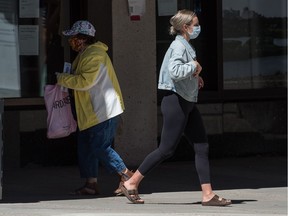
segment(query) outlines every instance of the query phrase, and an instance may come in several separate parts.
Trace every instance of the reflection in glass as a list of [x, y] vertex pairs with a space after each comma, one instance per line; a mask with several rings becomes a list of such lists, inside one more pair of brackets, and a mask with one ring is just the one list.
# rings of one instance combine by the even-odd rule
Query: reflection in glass
[[16, 1], [10, 1], [0, 0], [0, 63], [1, 67], [0, 72], [0, 98], [9, 97], [16, 97], [20, 95], [20, 74], [19, 63], [18, 54], [19, 56], [18, 49], [18, 41], [17, 24]]
[[250, 89], [287, 87], [287, 0], [240, 0], [223, 0], [223, 65], [224, 89]]
[[61, 4], [60, 0], [56, 0], [50, 1], [52, 0], [47, 0], [46, 3], [46, 38], [46, 55], [47, 77], [47, 84], [54, 84], [56, 83], [56, 79], [55, 72], [59, 71], [63, 68], [64, 60], [64, 50], [62, 44], [61, 36], [60, 19]]

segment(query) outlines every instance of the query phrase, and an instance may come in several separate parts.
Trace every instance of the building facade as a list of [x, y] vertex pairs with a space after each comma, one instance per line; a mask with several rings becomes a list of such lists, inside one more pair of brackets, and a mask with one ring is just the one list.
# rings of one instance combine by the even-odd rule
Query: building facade
[[[159, 108], [162, 96], [157, 90], [157, 77], [165, 51], [173, 39], [168, 33], [169, 19], [177, 10], [187, 8], [197, 12], [202, 30], [200, 37], [192, 45], [196, 47], [198, 60], [203, 66], [202, 76], [205, 82], [205, 88], [200, 92], [198, 105], [203, 116], [209, 137], [211, 157], [220, 157], [240, 155], [270, 153], [287, 154], [287, 0], [264, 1], [260, 0], [247, 0], [243, 1], [233, 0], [210, 1], [202, 0], [141, 0], [137, 1], [127, 0], [97, 0], [71, 1], [67, 0], [25, 1], [1, 1], [1, 45], [2, 66], [0, 76], [0, 98], [4, 98], [3, 138], [4, 148], [4, 164], [11, 167], [24, 166], [30, 163], [50, 163], [42, 159], [53, 160], [52, 152], [47, 156], [50, 151], [59, 151], [61, 157], [66, 149], [67, 164], [74, 161], [68, 159], [74, 156], [73, 136], [63, 140], [50, 141], [45, 138], [46, 120], [46, 112], [43, 99], [43, 86], [55, 83], [55, 72], [62, 70], [64, 61], [71, 62], [75, 56], [68, 46], [67, 41], [61, 37], [61, 30], [69, 28], [76, 20], [87, 19], [96, 26], [96, 37], [109, 46], [109, 54], [113, 62], [122, 89], [126, 109], [122, 119], [114, 146], [126, 162], [131, 165], [138, 165], [150, 151], [156, 148], [159, 142], [162, 120]], [[173, 159], [180, 160], [192, 158], [191, 150], [184, 137]], [[36, 159], [29, 155], [29, 145], [39, 155]], [[66, 147], [71, 148], [68, 155]]]

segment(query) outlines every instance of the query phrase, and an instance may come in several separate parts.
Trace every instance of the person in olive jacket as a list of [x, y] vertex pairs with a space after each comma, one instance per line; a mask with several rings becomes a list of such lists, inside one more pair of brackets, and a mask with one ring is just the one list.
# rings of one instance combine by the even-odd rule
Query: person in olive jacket
[[[111, 61], [107, 53], [108, 47], [103, 43], [95, 40], [95, 28], [91, 23], [85, 20], [79, 20], [73, 24], [72, 28], [62, 32], [64, 36], [69, 36], [68, 42], [72, 49], [79, 53], [72, 64], [72, 73], [56, 73], [57, 77], [57, 84], [72, 90], [74, 99], [78, 126], [79, 130], [78, 135], [78, 159], [80, 174], [81, 177], [86, 179], [85, 185], [72, 193], [82, 195], [90, 194], [95, 195], [99, 193], [97, 182], [99, 163], [102, 163], [109, 171], [118, 173], [123, 181], [133, 174], [127, 167], [117, 152], [112, 147], [116, 131], [117, 123], [120, 114], [124, 112], [124, 104], [121, 91], [118, 80]], [[119, 187], [115, 192], [121, 194]]]

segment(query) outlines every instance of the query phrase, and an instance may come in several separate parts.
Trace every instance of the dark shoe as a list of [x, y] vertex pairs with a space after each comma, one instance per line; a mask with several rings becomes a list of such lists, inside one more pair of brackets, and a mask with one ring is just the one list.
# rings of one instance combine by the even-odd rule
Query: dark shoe
[[218, 197], [220, 196], [215, 195], [212, 199], [206, 202], [202, 202], [202, 206], [226, 206], [232, 204], [231, 200], [226, 199], [222, 198]]
[[125, 180], [126, 181], [134, 174], [133, 171], [128, 171], [127, 175], [126, 173], [125, 175], [124, 172], [120, 178], [119, 186], [118, 187], [114, 192], [114, 193], [116, 196], [120, 196], [124, 195], [121, 189], [121, 188], [123, 184]]
[[78, 189], [71, 193], [71, 195], [99, 195], [99, 191], [97, 182], [93, 183], [87, 183], [82, 187]]

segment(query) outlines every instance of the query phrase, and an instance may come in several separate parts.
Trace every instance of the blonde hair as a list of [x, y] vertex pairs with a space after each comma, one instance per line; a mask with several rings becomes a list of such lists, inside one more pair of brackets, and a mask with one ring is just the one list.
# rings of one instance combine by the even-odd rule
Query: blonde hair
[[196, 15], [195, 12], [185, 9], [181, 10], [179, 10], [172, 18], [171, 16], [170, 23], [171, 25], [169, 33], [172, 35], [181, 34], [181, 31], [184, 24], [190, 25], [191, 24], [193, 19]]

